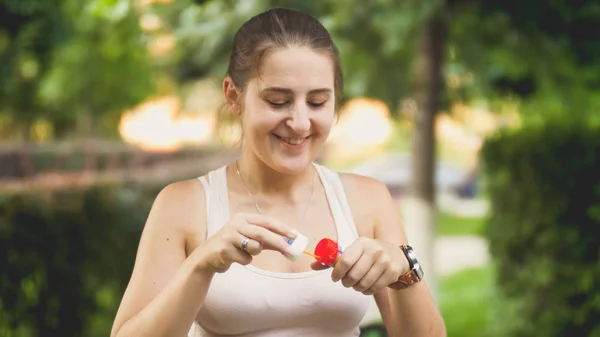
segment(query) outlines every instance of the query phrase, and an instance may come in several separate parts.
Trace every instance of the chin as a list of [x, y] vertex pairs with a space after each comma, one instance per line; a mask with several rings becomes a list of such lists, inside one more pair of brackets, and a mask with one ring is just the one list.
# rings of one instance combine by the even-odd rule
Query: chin
[[312, 162], [307, 156], [303, 156], [300, 158], [273, 158], [272, 163], [272, 168], [281, 173], [288, 174], [296, 174], [300, 173], [310, 166]]
[[291, 146], [283, 144], [279, 137], [273, 136], [269, 151], [270, 155], [262, 158], [264, 162], [274, 170], [284, 174], [296, 174], [300, 173], [309, 167], [314, 160], [316, 156], [313, 155], [315, 145], [313, 137], [310, 137], [304, 144], [296, 146]]

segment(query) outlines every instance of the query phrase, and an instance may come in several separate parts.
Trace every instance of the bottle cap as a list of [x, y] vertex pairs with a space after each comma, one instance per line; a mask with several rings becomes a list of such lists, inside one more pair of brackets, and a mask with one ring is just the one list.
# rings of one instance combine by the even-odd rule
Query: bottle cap
[[308, 239], [307, 237], [303, 235], [298, 233], [296, 237], [297, 238], [284, 238], [290, 247], [290, 251], [293, 255], [287, 258], [292, 261], [295, 261], [299, 256], [303, 254], [304, 251], [308, 245]]

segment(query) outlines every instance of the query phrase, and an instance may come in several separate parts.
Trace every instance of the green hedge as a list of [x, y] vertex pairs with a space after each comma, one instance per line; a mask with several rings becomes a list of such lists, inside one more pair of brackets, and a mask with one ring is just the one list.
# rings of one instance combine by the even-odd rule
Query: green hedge
[[161, 187], [155, 186], [98, 186], [90, 189], [47, 192], [32, 192], [25, 194], [0, 194], [0, 336], [108, 336], [117, 307], [131, 272], [141, 231], [152, 202]]
[[520, 337], [531, 336], [600, 336], [600, 128], [583, 123], [562, 121], [549, 123], [542, 127], [528, 128], [513, 132], [503, 132], [488, 140], [481, 153], [487, 179], [491, 209], [486, 231], [490, 244], [490, 252], [497, 267], [498, 311], [493, 317], [495, 335]]

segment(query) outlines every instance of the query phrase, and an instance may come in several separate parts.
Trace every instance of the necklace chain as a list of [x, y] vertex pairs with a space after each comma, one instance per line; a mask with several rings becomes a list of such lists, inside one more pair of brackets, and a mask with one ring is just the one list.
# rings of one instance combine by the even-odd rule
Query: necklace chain
[[[263, 215], [263, 213], [253, 194], [250, 191], [240, 173], [238, 162], [237, 159], [235, 162], [237, 174], [242, 182], [246, 191], [251, 198], [254, 204], [256, 209], [259, 214]], [[299, 225], [306, 217], [314, 196], [315, 188], [315, 172], [313, 171], [312, 187], [311, 196], [304, 212], [303, 216], [299, 219], [298, 224]]]

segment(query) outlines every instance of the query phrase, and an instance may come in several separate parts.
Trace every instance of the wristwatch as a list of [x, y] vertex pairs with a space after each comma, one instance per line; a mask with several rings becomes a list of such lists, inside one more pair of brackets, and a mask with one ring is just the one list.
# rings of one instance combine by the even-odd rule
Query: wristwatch
[[423, 270], [420, 264], [417, 259], [413, 249], [410, 245], [401, 245], [400, 247], [404, 253], [409, 262], [410, 270], [406, 273], [400, 276], [397, 281], [389, 285], [390, 289], [398, 290], [407, 288], [413, 284], [420, 282], [423, 278], [424, 274]]

